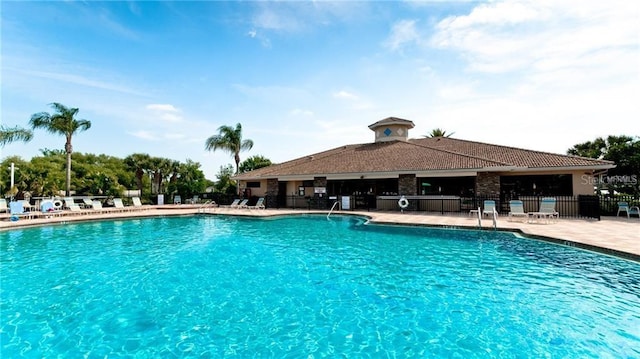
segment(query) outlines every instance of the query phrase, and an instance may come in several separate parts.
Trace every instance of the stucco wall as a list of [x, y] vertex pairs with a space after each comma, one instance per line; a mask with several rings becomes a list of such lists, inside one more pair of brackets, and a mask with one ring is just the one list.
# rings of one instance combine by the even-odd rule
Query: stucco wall
[[576, 172], [572, 174], [573, 192], [573, 196], [584, 195], [594, 195], [594, 178], [592, 175], [588, 175], [583, 172]]

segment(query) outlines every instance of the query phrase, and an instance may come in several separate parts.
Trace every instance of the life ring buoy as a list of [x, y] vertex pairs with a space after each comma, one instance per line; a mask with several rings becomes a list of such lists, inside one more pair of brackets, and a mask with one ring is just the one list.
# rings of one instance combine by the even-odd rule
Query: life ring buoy
[[55, 209], [61, 209], [62, 207], [62, 201], [60, 200], [54, 200], [53, 203], [53, 207], [54, 205]]
[[406, 209], [408, 207], [409, 203], [409, 201], [403, 196], [398, 200], [398, 204], [401, 209]]

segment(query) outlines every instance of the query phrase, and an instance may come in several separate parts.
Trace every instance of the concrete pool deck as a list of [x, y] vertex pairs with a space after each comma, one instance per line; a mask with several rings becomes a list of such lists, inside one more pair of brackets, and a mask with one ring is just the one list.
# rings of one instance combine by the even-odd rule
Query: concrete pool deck
[[[556, 223], [524, 223], [520, 221], [509, 222], [505, 215], [498, 218], [497, 229], [520, 232], [526, 235], [559, 243], [616, 255], [640, 262], [640, 218], [604, 217], [600, 221], [568, 218], [560, 218]], [[0, 230], [52, 224], [58, 224], [79, 221], [125, 218], [184, 215], [196, 214], [203, 209], [197, 205], [167, 205], [163, 206], [146, 206], [142, 209], [123, 211], [114, 211], [108, 208], [100, 214], [87, 209], [81, 213], [70, 213], [66, 210], [63, 215], [46, 217], [40, 214], [32, 219], [23, 219], [13, 222], [9, 220], [9, 215], [4, 214], [0, 216]], [[333, 214], [358, 215], [370, 218], [370, 223], [470, 228], [478, 228], [477, 217], [471, 217], [463, 213], [404, 212], [360, 211], [334, 211]], [[327, 214], [327, 211], [291, 209], [238, 209], [225, 207], [207, 208], [209, 214], [264, 217], [297, 214]], [[492, 220], [486, 219], [482, 221], [482, 229], [493, 230]]]

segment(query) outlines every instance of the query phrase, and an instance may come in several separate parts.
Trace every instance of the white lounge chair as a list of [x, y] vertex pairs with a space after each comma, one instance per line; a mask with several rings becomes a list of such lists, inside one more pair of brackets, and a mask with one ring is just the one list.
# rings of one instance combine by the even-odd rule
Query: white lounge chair
[[247, 206], [247, 208], [252, 209], [265, 209], [264, 200], [266, 200], [262, 197], [258, 199], [255, 205], [251, 206]]
[[512, 200], [509, 202], [510, 210], [510, 211], [508, 215], [508, 221], [512, 221], [513, 218], [517, 217], [523, 219], [523, 221], [527, 221], [529, 216], [529, 214], [524, 211], [523, 201], [519, 200]]
[[93, 200], [92, 203], [92, 207], [93, 211], [101, 213], [104, 211], [102, 204], [99, 200]]
[[556, 199], [552, 197], [543, 197], [541, 200], [538, 212], [530, 212], [529, 222], [534, 221], [543, 220], [547, 223], [551, 222], [555, 222], [559, 217], [559, 213], [555, 209]]
[[0, 212], [8, 213], [9, 209], [7, 205], [7, 203], [6, 199], [2, 198], [0, 198]]
[[114, 198], [113, 200], [114, 208], [113, 206], [114, 211], [118, 211], [122, 212], [127, 211], [131, 208], [127, 208], [124, 204], [121, 198]]
[[243, 199], [237, 206], [237, 208], [241, 209], [246, 208], [248, 208], [247, 203], [248, 203], [248, 199]]
[[485, 200], [483, 204], [484, 206], [483, 213], [482, 211], [483, 216], [493, 216], [493, 214], [495, 211], [497, 216], [495, 201], [491, 200]]
[[73, 203], [75, 204], [70, 204], [68, 208], [69, 212], [65, 213], [66, 214], [77, 214], [81, 215], [89, 213], [88, 211], [81, 208], [80, 205]]
[[93, 205], [93, 201], [89, 198], [83, 198], [83, 202], [82, 206], [85, 208], [92, 208]]
[[144, 207], [139, 197], [132, 197], [132, 199], [133, 207], [136, 209], [145, 209], [145, 205]]
[[70, 209], [71, 207], [71, 206], [75, 205], [75, 203], [72, 197], [67, 197], [63, 198], [64, 203], [63, 208], [64, 209]]
[[230, 204], [230, 208], [237, 208], [240, 202], [240, 199], [234, 199], [234, 201]]

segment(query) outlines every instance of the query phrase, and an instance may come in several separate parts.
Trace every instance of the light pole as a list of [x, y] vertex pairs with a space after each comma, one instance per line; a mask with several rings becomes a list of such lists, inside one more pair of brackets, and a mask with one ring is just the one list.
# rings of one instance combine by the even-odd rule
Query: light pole
[[14, 197], [13, 193], [14, 181], [14, 177], [15, 171], [17, 168], [12, 161], [10, 168], [10, 190], [11, 196], [10, 201], [13, 201]]

